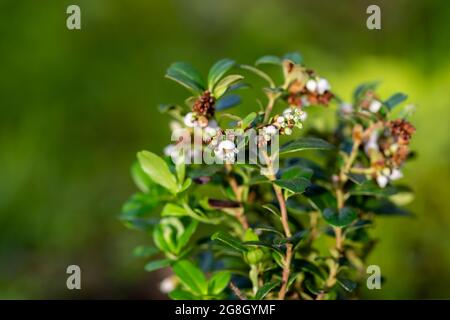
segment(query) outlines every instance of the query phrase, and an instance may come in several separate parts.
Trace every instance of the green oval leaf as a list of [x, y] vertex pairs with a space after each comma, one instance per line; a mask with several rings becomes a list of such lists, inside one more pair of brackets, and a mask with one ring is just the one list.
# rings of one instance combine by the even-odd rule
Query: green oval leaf
[[175, 289], [168, 294], [171, 299], [176, 300], [198, 300], [199, 298], [191, 293], [181, 289]]
[[167, 164], [162, 158], [148, 151], [142, 151], [137, 154], [138, 160], [144, 172], [156, 183], [162, 186], [174, 194], [178, 192], [178, 187], [175, 176], [171, 173]]
[[317, 138], [300, 138], [295, 140], [290, 141], [282, 146], [281, 146], [279, 154], [283, 154], [290, 153], [299, 151], [316, 149], [321, 150], [327, 150], [335, 148], [333, 145], [321, 139]]
[[234, 74], [233, 75], [229, 75], [222, 79], [213, 90], [213, 95], [218, 99], [227, 91], [228, 87], [237, 82], [238, 81], [242, 80], [244, 77], [240, 75]]
[[274, 183], [280, 187], [284, 189], [286, 189], [294, 193], [303, 193], [306, 189], [311, 184], [309, 180], [305, 178], [301, 177], [296, 177], [298, 178], [287, 179], [283, 179], [275, 180]]
[[231, 278], [231, 273], [227, 271], [220, 271], [213, 274], [209, 281], [209, 293], [214, 295], [218, 295], [219, 294], [227, 287], [229, 282]]
[[229, 71], [235, 64], [235, 61], [230, 59], [222, 59], [214, 64], [211, 68], [208, 75], [208, 89], [212, 91], [216, 84], [222, 77], [225, 73]]
[[249, 250], [239, 241], [239, 240], [227, 233], [222, 231], [219, 231], [212, 235], [211, 239], [220, 243], [228, 247], [238, 251], [241, 252], [245, 252]]
[[163, 260], [158, 260], [152, 261], [146, 264], [144, 268], [146, 271], [151, 272], [162, 268], [167, 267], [171, 264], [172, 260], [168, 259], [161, 259]]
[[265, 296], [278, 286], [280, 285], [280, 282], [278, 281], [273, 281], [275, 282], [270, 282], [265, 284], [260, 288], [259, 289], [256, 294], [255, 297], [256, 300], [260, 300], [264, 299]]
[[176, 262], [173, 266], [173, 270], [179, 279], [181, 283], [187, 287], [192, 293], [199, 295], [207, 295], [208, 285], [206, 279], [202, 271], [194, 265], [194, 264], [187, 260], [181, 260]]
[[166, 72], [166, 77], [177, 82], [191, 91], [196, 94], [201, 94], [205, 89], [205, 84], [203, 79], [199, 72], [191, 65], [187, 63], [181, 62], [176, 62], [169, 67]]
[[357, 217], [357, 212], [353, 209], [349, 207], [345, 207], [337, 211], [336, 209], [332, 208], [326, 208], [322, 213], [324, 219], [331, 225], [338, 227], [343, 227], [348, 225], [352, 223]]
[[281, 66], [282, 64], [282, 59], [279, 57], [272, 55], [267, 55], [258, 59], [255, 63], [255, 65], [266, 64], [272, 64]]
[[215, 106], [215, 108], [217, 111], [221, 111], [235, 106], [239, 104], [241, 101], [240, 97], [239, 95], [231, 94], [226, 96], [225, 96], [218, 100]]
[[299, 53], [295, 52], [290, 52], [292, 53], [288, 53], [283, 56], [283, 59], [286, 59], [291, 61], [296, 64], [301, 64], [303, 62], [303, 58]]
[[401, 103], [407, 99], [408, 97], [408, 96], [402, 93], [397, 93], [393, 95], [384, 102], [384, 103], [390, 111], [391, 110], [397, 105]]

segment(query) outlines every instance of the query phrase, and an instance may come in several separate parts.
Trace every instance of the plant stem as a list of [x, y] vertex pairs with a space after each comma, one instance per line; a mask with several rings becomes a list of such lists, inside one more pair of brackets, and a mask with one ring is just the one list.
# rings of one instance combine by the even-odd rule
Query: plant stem
[[241, 300], [247, 300], [247, 297], [241, 292], [239, 288], [235, 286], [233, 282], [231, 282], [230, 281], [229, 286], [236, 296]]
[[240, 207], [236, 210], [236, 217], [239, 221], [243, 227], [244, 231], [248, 229], [249, 225], [247, 220], [244, 214], [244, 210], [241, 203], [242, 201], [242, 190], [239, 186], [236, 180], [231, 174], [232, 167], [229, 163], [225, 164], [225, 165], [228, 175], [228, 179], [230, 186], [232, 189], [236, 197], [236, 200], [240, 203]]
[[[290, 267], [292, 259], [293, 253], [293, 248], [291, 243], [286, 243], [286, 254], [284, 260], [284, 266], [282, 276], [282, 285], [280, 289], [278, 298], [281, 300], [285, 299], [286, 292], [290, 274]], [[276, 196], [279, 203], [281, 215], [281, 221], [285, 235], [289, 239], [292, 235], [289, 226], [287, 209], [286, 202], [283, 195], [282, 189], [278, 185], [273, 184], [273, 188]], [[267, 178], [272, 181], [276, 179], [271, 160], [265, 152], [264, 155], [265, 159], [271, 173]]]
[[269, 95], [269, 99], [268, 103], [266, 107], [264, 118], [264, 123], [265, 123], [269, 120], [270, 116], [272, 110], [276, 99], [277, 98], [272, 95]]

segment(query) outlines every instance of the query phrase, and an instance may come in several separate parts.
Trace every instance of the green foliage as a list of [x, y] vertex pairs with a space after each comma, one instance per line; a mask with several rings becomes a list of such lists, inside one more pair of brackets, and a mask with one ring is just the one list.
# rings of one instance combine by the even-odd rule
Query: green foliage
[[[170, 162], [148, 151], [140, 151], [132, 168], [132, 177], [140, 191], [124, 205], [122, 218], [129, 225], [142, 228], [152, 234], [154, 246], [136, 249], [135, 255], [142, 257], [159, 256], [145, 265], [147, 272], [170, 266], [176, 278], [175, 288], [168, 295], [173, 299], [219, 299], [245, 296], [250, 299], [310, 299], [355, 297], [357, 285], [361, 281], [362, 267], [373, 246], [369, 230], [376, 216], [382, 214], [408, 214], [399, 206], [412, 200], [412, 192], [408, 187], [394, 186], [394, 181], [402, 176], [401, 169], [407, 159], [410, 139], [415, 129], [404, 119], [392, 119], [390, 110], [407, 98], [402, 94], [395, 94], [383, 102], [375, 92], [379, 82], [364, 83], [355, 90], [351, 109], [338, 110], [338, 124], [333, 132], [310, 128], [307, 120], [307, 110], [343, 102], [336, 98], [328, 81], [304, 66], [302, 55], [290, 52], [282, 57], [265, 56], [257, 60], [254, 67], [225, 59], [219, 61], [210, 68], [206, 81], [193, 67], [185, 63], [173, 63], [165, 75], [191, 90], [195, 95], [186, 99], [190, 112], [170, 104], [163, 108], [185, 132], [185, 136], [194, 137], [196, 129], [206, 128], [207, 136], [200, 139], [200, 151], [212, 150], [215, 157], [222, 156], [222, 162], [211, 164], [185, 162], [188, 151], [183, 151], [181, 161]], [[232, 69], [252, 73], [266, 81], [267, 86], [260, 91], [267, 104], [263, 111], [256, 109], [242, 117], [222, 112], [241, 103], [240, 95], [230, 92], [242, 86], [243, 75], [237, 73], [227, 74]], [[287, 140], [278, 150], [260, 149], [256, 163], [235, 163], [237, 151], [252, 155], [251, 143], [255, 140], [258, 147], [276, 146], [274, 136]], [[283, 77], [280, 84], [258, 66], [276, 65]], [[258, 137], [246, 136], [235, 143], [228, 135], [228, 129], [234, 129], [232, 137], [239, 132], [248, 133], [258, 129]], [[326, 249], [318, 247], [318, 238], [334, 237], [333, 245]], [[193, 143], [182, 138], [170, 147]], [[172, 160], [181, 160], [178, 153], [171, 153]], [[227, 125], [223, 119], [233, 120]]]

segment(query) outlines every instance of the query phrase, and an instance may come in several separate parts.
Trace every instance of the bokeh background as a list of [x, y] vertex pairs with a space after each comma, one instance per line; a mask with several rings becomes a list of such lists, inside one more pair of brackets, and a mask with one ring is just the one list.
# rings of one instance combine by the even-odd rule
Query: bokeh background
[[[416, 200], [408, 207], [416, 213], [415, 218], [388, 217], [379, 219], [374, 234], [381, 240], [369, 261], [379, 265], [387, 281], [381, 290], [364, 292], [364, 298], [398, 299], [419, 298], [450, 298], [450, 193], [449, 189], [450, 51], [450, 2], [433, 0], [364, 1], [196, 0], [145, 1], [131, 0], [21, 0], [0, 0], [0, 298], [158, 298], [158, 276], [143, 271], [145, 260], [134, 258], [131, 253], [135, 245], [149, 243], [149, 236], [126, 229], [117, 218], [122, 204], [135, 189], [129, 176], [129, 168], [138, 150], [147, 149], [159, 153], [170, 140], [167, 117], [158, 113], [156, 106], [162, 102], [182, 102], [186, 91], [162, 77], [170, 62], [182, 60], [191, 62], [205, 72], [214, 61], [227, 56], [241, 62], [252, 63], [261, 55], [300, 51], [308, 64], [330, 80], [335, 91], [348, 100], [355, 85], [368, 80], [381, 80], [384, 97], [399, 91], [409, 93], [409, 101], [417, 104], [417, 111], [411, 119], [418, 129], [412, 143], [419, 156], [405, 168], [405, 181], [412, 185], [417, 194]], [[70, 31], [65, 27], [66, 9], [69, 4], [79, 4], [82, 12], [82, 31]], [[366, 7], [376, 3], [382, 8], [382, 31], [366, 29]], [[66, 289], [66, 266], [76, 264], [82, 268], [82, 291]], [[247, 111], [255, 107], [255, 102], [247, 100], [241, 108]]]

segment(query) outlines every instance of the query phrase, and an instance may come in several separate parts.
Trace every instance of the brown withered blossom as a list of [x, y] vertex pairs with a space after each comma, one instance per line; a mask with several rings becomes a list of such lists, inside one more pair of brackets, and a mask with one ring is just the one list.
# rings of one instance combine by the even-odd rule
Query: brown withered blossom
[[397, 119], [395, 120], [389, 121], [388, 120], [387, 125], [390, 129], [392, 134], [397, 140], [400, 144], [408, 144], [410, 140], [413, 133], [414, 133], [416, 129], [415, 128], [412, 124], [407, 121], [403, 119]]
[[194, 104], [193, 106], [193, 110], [196, 114], [200, 116], [211, 117], [214, 115], [215, 109], [214, 110], [215, 99], [209, 90], [206, 90], [198, 99]]

